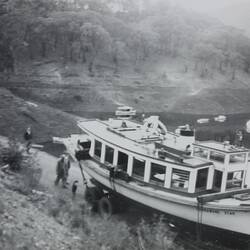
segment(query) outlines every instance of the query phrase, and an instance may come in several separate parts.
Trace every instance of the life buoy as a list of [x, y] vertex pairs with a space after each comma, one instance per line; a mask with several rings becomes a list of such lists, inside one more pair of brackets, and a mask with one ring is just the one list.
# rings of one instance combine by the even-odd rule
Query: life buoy
[[98, 209], [100, 214], [102, 218], [107, 219], [109, 219], [112, 215], [114, 211], [114, 207], [112, 203], [111, 199], [106, 196], [102, 197], [98, 202]]

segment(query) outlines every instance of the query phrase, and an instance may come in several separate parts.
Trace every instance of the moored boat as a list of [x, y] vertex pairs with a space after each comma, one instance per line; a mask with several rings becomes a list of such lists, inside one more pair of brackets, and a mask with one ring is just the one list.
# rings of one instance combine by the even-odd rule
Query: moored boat
[[122, 106], [118, 107], [115, 113], [115, 115], [116, 115], [118, 119], [129, 119], [133, 118], [136, 114], [136, 110], [134, 108], [127, 106]]
[[[205, 141], [201, 142], [195, 141], [195, 131], [187, 125], [179, 127], [174, 133], [167, 130], [166, 126], [161, 122], [157, 116], [151, 116], [142, 123], [130, 120], [110, 119], [105, 121], [97, 120], [89, 120], [79, 121], [78, 125], [86, 135], [84, 140], [88, 141], [88, 150], [90, 159], [78, 158], [82, 164], [85, 172], [94, 180], [98, 187], [111, 193], [115, 193], [138, 202], [159, 211], [198, 223], [243, 234], [250, 235], [250, 191], [246, 184], [246, 178], [248, 167], [248, 149], [214, 141]], [[101, 205], [108, 207], [113, 205], [108, 196], [99, 195]]]

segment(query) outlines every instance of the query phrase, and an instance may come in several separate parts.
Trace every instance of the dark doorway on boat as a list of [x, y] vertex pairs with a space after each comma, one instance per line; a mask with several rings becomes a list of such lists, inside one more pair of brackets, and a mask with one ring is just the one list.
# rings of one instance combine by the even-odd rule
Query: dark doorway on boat
[[163, 166], [155, 163], [151, 163], [151, 169], [150, 178], [150, 182], [152, 182], [152, 183], [160, 186], [164, 186], [166, 173], [166, 166]]
[[123, 171], [127, 172], [128, 160], [128, 155], [124, 153], [119, 151], [118, 154], [118, 165], [119, 169], [121, 169]]
[[199, 169], [197, 174], [196, 187], [196, 192], [202, 191], [206, 190], [208, 177], [208, 170], [210, 169], [206, 168], [203, 168], [205, 169]]
[[217, 170], [215, 170], [214, 177], [214, 188], [216, 191], [220, 191], [222, 182], [222, 178], [223, 174], [221, 171]]
[[107, 162], [111, 164], [113, 164], [114, 153], [114, 149], [108, 146], [106, 146], [105, 155], [105, 162]]
[[102, 143], [96, 140], [95, 141], [95, 146], [94, 151], [95, 157], [96, 155], [99, 159], [101, 156]]
[[145, 165], [145, 160], [140, 159], [136, 158], [133, 158], [133, 165], [132, 176], [133, 176], [137, 178], [142, 180], [144, 179]]

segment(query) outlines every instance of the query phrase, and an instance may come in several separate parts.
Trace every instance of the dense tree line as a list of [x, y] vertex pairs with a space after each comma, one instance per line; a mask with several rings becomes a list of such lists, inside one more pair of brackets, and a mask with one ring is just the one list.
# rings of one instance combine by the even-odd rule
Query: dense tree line
[[10, 68], [14, 61], [31, 60], [43, 58], [52, 58], [65, 63], [72, 62], [86, 64], [90, 72], [93, 72], [96, 61], [101, 60], [113, 65], [116, 70], [120, 68], [122, 63], [128, 63], [134, 67], [142, 62], [157, 57], [180, 58], [186, 62], [185, 69], [186, 73], [191, 68], [196, 70], [201, 77], [208, 77], [217, 71], [223, 74], [231, 74], [232, 81], [238, 69], [250, 73], [250, 41], [239, 30], [224, 26], [219, 23], [172, 6], [165, 1], [161, 4], [154, 5], [150, 4], [143, 9], [139, 11], [133, 1], [124, 1], [124, 11], [113, 11], [109, 4], [113, 1], [88, 0], [5, 0], [4, 4], [0, 6], [0, 26], [1, 34], [0, 55], [5, 59], [0, 68]]

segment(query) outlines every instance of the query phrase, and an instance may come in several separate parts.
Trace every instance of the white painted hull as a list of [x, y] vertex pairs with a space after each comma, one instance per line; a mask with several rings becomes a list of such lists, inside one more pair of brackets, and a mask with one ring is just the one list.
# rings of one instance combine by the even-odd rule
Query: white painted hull
[[[95, 162], [91, 160], [84, 162], [84, 171], [98, 182], [110, 189], [115, 189], [115, 191], [124, 196], [135, 201], [157, 210], [178, 217], [194, 222], [197, 222], [198, 215], [197, 202], [195, 198], [189, 198], [178, 195], [174, 195], [165, 191], [154, 190], [153, 188], [138, 185], [134, 182], [127, 183], [124, 181], [118, 179], [111, 183], [109, 179], [109, 171], [102, 168]], [[207, 203], [207, 204], [203, 206], [201, 220], [202, 224], [239, 233], [245, 234], [250, 236], [250, 207], [234, 208], [236, 207], [222, 207]]]

